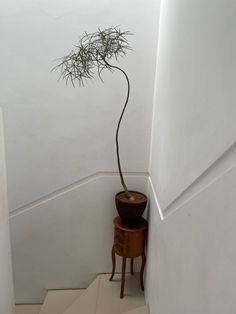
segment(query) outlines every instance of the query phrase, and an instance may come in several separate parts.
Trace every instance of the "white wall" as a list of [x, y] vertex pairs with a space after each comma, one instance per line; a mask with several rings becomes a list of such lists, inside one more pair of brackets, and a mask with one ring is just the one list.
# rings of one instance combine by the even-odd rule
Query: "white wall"
[[236, 6], [234, 1], [172, 0], [164, 0], [161, 5], [157, 66], [154, 119], [152, 139], [150, 193], [151, 202], [150, 211], [150, 223], [146, 294], [151, 314], [170, 314], [205, 313], [209, 314], [234, 313], [236, 309], [236, 278], [235, 223], [236, 217], [235, 207], [236, 169], [236, 129], [235, 118], [236, 114], [235, 97], [236, 67], [235, 63], [236, 47]]
[[150, 195], [151, 201], [149, 220], [149, 238], [146, 286], [146, 297], [150, 310], [150, 314], [197, 314], [201, 313], [212, 314], [231, 314], [236, 312], [236, 277], [235, 222], [236, 218], [235, 205], [235, 192], [236, 168], [234, 168], [209, 187], [185, 204], [177, 211], [161, 221], [152, 191]]
[[204, 1], [184, 0], [178, 1], [164, 0], [162, 4], [161, 18], [159, 33], [159, 37], [156, 86], [156, 111], [154, 125], [152, 152], [152, 161], [151, 169], [153, 182], [158, 188], [158, 194], [161, 205], [165, 208], [191, 184], [235, 142], [236, 134], [235, 126], [236, 66], [234, 60], [236, 52], [235, 27], [236, 23], [236, 9], [234, 1]]
[[130, 43], [134, 50], [118, 63], [127, 71], [131, 82], [131, 95], [127, 113], [124, 119], [120, 135], [121, 157], [124, 171], [129, 173], [131, 190], [137, 188], [146, 192], [146, 174], [148, 169], [152, 110], [152, 99], [154, 84], [157, 31], [156, 20], [158, 5], [155, 0], [150, 0], [148, 6], [141, 0], [112, 1], [78, 0], [65, 1], [61, 0], [5, 0], [0, 2], [0, 32], [1, 42], [0, 59], [0, 83], [1, 87], [0, 102], [4, 110], [9, 198], [9, 205], [11, 212], [11, 228], [14, 272], [17, 302], [41, 302], [47, 288], [80, 287], [86, 286], [97, 272], [110, 272], [110, 247], [113, 235], [112, 226], [112, 219], [116, 213], [114, 209], [114, 194], [122, 188], [116, 175], [117, 171], [115, 151], [115, 127], [126, 96], [126, 82], [120, 73], [104, 73], [104, 85], [97, 79], [91, 82], [84, 88], [65, 87], [65, 82], [58, 82], [59, 73], [50, 73], [54, 60], [67, 54], [85, 31], [92, 32], [98, 28], [120, 25], [124, 29], [132, 31], [135, 35], [130, 37]]
[[[47, 289], [74, 288], [86, 288], [99, 273], [111, 272], [111, 250], [113, 239], [113, 227], [112, 220], [117, 214], [114, 204], [114, 196], [120, 185], [118, 175], [101, 173], [73, 186], [22, 209], [11, 214], [11, 230], [16, 303], [34, 303], [43, 302]], [[127, 176], [127, 182], [137, 190], [147, 193], [147, 175], [131, 175]], [[117, 264], [117, 271], [121, 271], [121, 267]]]
[[0, 314], [14, 314], [14, 302], [13, 287], [12, 272], [11, 257], [9, 227], [9, 222], [7, 200], [6, 175], [5, 158], [4, 139], [3, 135], [2, 114], [1, 107], [0, 110]]
[[0, 28], [1, 46], [6, 48], [0, 50], [0, 78], [1, 90], [0, 103], [3, 107], [6, 130], [6, 147], [9, 189], [9, 208], [14, 210], [53, 192], [65, 187], [99, 171], [117, 171], [114, 136], [116, 124], [125, 99], [126, 82], [120, 73], [104, 73], [104, 85], [98, 80], [89, 83], [85, 88], [65, 87], [65, 81], [57, 82], [60, 73], [49, 73], [54, 64], [53, 60], [68, 54], [85, 30], [89, 32], [96, 31], [98, 27], [108, 27], [112, 25], [121, 25], [122, 29], [128, 29], [135, 34], [129, 38], [134, 51], [120, 61], [120, 66], [127, 70], [131, 81], [131, 95], [130, 102], [120, 135], [121, 155], [124, 171], [137, 172], [147, 171], [148, 167], [150, 136], [150, 126], [155, 65], [157, 30], [156, 24], [157, 4], [155, 0], [149, 1], [148, 7], [143, 0], [114, 1], [76, 0], [65, 1], [61, 0], [6, 0], [0, 2]]

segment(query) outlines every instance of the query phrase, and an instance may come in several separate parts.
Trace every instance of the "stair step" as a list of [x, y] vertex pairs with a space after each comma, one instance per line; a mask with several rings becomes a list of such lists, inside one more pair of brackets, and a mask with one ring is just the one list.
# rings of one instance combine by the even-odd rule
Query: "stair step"
[[137, 308], [133, 310], [123, 313], [124, 314], [148, 314], [148, 311], [147, 306], [144, 306]]
[[126, 274], [124, 297], [122, 300], [120, 297], [121, 275], [116, 274], [112, 282], [109, 281], [110, 275], [100, 275], [100, 287], [98, 295], [97, 308], [96, 314], [119, 314], [136, 308], [145, 305], [144, 296], [143, 292], [140, 287], [139, 278], [139, 274], [132, 275]]
[[70, 289], [68, 290], [49, 290], [47, 294], [43, 305], [39, 313], [40, 314], [62, 314], [76, 299], [80, 297], [85, 290], [86, 289]]
[[145, 305], [144, 297], [143, 293], [140, 288], [139, 279], [138, 274], [132, 276], [128, 274], [126, 275], [125, 290], [125, 294], [123, 299], [120, 299], [120, 282], [121, 276], [117, 274], [112, 282], [109, 281], [110, 275], [99, 275], [96, 279], [86, 290], [63, 314], [119, 314]]
[[94, 314], [96, 309], [97, 297], [98, 290], [100, 279], [98, 276], [92, 283], [83, 293], [83, 294], [72, 303], [63, 314]]
[[16, 305], [15, 308], [15, 313], [18, 314], [39, 314], [40, 310], [42, 306], [43, 305], [36, 304], [38, 305], [34, 304], [36, 305]]

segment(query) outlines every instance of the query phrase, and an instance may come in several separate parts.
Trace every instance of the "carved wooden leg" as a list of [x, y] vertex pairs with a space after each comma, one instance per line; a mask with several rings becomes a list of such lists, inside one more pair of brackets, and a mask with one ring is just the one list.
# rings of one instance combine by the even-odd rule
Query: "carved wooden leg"
[[122, 266], [122, 278], [121, 285], [120, 298], [123, 298], [124, 294], [125, 277], [126, 265], [126, 257], [123, 257]]
[[110, 281], [112, 281], [115, 271], [116, 266], [116, 262], [115, 251], [114, 244], [112, 248], [112, 254], [111, 252], [112, 256], [112, 273], [110, 279]]
[[143, 278], [144, 270], [146, 262], [146, 259], [145, 252], [143, 252], [142, 257], [142, 262], [140, 274], [140, 279], [141, 289], [144, 290], [144, 285]]
[[134, 274], [133, 267], [134, 260], [135, 259], [131, 258], [130, 263], [130, 272], [132, 276]]

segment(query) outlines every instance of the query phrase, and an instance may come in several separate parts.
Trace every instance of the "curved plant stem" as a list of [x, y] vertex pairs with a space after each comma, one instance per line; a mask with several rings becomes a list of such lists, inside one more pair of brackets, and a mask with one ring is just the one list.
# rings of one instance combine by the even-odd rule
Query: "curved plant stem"
[[119, 131], [121, 122], [126, 108], [129, 100], [130, 90], [130, 84], [128, 76], [125, 71], [117, 66], [112, 65], [105, 61], [108, 66], [115, 69], [119, 70], [125, 77], [127, 82], [127, 94], [124, 106], [121, 113], [116, 130], [116, 151], [118, 167], [120, 177], [122, 186], [123, 186], [126, 195], [129, 199], [133, 199], [133, 197], [130, 192], [129, 192], [123, 177], [123, 173], [122, 172], [120, 159], [119, 146]]

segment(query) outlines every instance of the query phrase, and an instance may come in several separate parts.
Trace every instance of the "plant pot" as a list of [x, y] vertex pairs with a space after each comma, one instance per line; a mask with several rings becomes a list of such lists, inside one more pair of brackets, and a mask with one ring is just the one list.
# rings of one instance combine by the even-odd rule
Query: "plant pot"
[[116, 207], [120, 217], [121, 217], [122, 222], [125, 224], [131, 225], [138, 224], [140, 219], [142, 215], [145, 210], [147, 203], [147, 196], [142, 193], [135, 191], [129, 191], [129, 192], [134, 198], [134, 200], [132, 200], [126, 196], [125, 191], [120, 191], [122, 192], [117, 193], [115, 197]]

